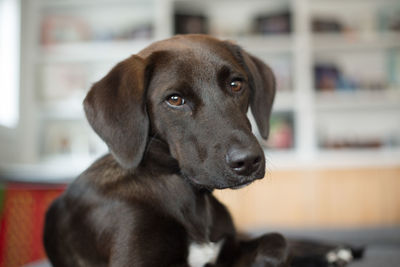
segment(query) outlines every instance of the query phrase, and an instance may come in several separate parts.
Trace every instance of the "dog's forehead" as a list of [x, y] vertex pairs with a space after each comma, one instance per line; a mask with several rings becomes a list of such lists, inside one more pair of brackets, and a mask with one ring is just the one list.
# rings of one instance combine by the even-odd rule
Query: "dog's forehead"
[[168, 67], [177, 67], [177, 65], [184, 65], [185, 68], [191, 67], [198, 70], [202, 69], [203, 75], [205, 70], [215, 69], [226, 65], [232, 69], [243, 70], [243, 64], [238, 57], [238, 52], [234, 49], [235, 45], [227, 41], [222, 41], [210, 36], [192, 34], [194, 35], [180, 35], [154, 43], [137, 54], [143, 58], [150, 58], [156, 54], [165, 56], [156, 57], [157, 61], [162, 61], [164, 65], [168, 65]]
[[151, 58], [153, 73], [152, 79], [164, 82], [171, 82], [175, 80], [186, 80], [190, 83], [211, 81], [216, 79], [222, 69], [228, 69], [234, 72], [241, 72], [245, 73], [243, 66], [233, 52], [229, 43], [208, 36], [200, 35], [185, 35], [171, 38], [163, 41], [157, 42], [140, 52], [138, 55], [144, 58]]

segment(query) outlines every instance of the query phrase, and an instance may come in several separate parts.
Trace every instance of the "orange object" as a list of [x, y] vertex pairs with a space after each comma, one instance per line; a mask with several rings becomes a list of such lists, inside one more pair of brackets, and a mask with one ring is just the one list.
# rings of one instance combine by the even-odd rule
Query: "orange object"
[[43, 259], [46, 257], [43, 246], [42, 241], [44, 218], [45, 213], [51, 202], [65, 190], [66, 185], [47, 185], [19, 183], [10, 183], [4, 185], [2, 189], [2, 204], [0, 226], [0, 267], [20, 267], [31, 262]]

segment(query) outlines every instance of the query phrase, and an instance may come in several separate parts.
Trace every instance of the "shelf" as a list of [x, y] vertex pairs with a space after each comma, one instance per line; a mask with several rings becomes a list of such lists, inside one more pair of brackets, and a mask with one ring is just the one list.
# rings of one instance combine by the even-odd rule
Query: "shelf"
[[389, 32], [375, 33], [369, 32], [371, 33], [313, 33], [313, 47], [315, 52], [318, 53], [330, 51], [341, 51], [373, 49], [385, 49], [396, 48], [400, 49], [400, 33], [396, 32]]
[[273, 107], [273, 111], [293, 111], [295, 108], [295, 97], [293, 92], [291, 91], [278, 91], [275, 98]]
[[76, 155], [72, 156], [67, 156], [44, 159], [40, 162], [35, 164], [10, 164], [8, 165], [0, 164], [0, 173], [1, 179], [12, 182], [24, 182], [47, 183], [69, 183], [86, 169], [95, 161], [97, 157], [81, 156]]
[[333, 150], [323, 149], [318, 152], [318, 159], [317, 163], [322, 167], [353, 167], [366, 167], [389, 166], [400, 166], [400, 148], [385, 148], [369, 149], [349, 149]]
[[[48, 63], [55, 62], [74, 62], [97, 61], [117, 61], [126, 58], [132, 54], [135, 54], [155, 41], [154, 39], [141, 39], [139, 40], [129, 40], [123, 41], [119, 40], [115, 41], [103, 41], [83, 42], [59, 44], [44, 46], [39, 47], [40, 52], [36, 57], [36, 62]], [[226, 37], [219, 37], [220, 39], [231, 40], [235, 40], [234, 42], [239, 44], [245, 49], [254, 53], [266, 52], [269, 53], [288, 53], [292, 51], [293, 41], [291, 35], [273, 35], [269, 36]]]
[[297, 152], [295, 149], [279, 150], [273, 150], [264, 148], [264, 152], [266, 161], [266, 168], [267, 172], [270, 171], [280, 169], [296, 168], [299, 167], [299, 157]]
[[315, 100], [315, 108], [320, 111], [338, 110], [365, 109], [400, 109], [400, 87], [399, 89], [387, 90], [383, 90], [369, 91], [360, 89], [351, 91], [342, 91], [338, 90], [330, 92], [317, 92]]
[[84, 120], [85, 116], [83, 108], [82, 100], [74, 101], [69, 101], [52, 102], [44, 104], [40, 107], [40, 115], [42, 119], [53, 120]]
[[343, 12], [343, 8], [354, 9], [355, 11], [359, 11], [360, 7], [360, 5], [363, 5], [363, 7], [370, 7], [374, 8], [382, 4], [383, 3], [386, 5], [398, 5], [398, 0], [383, 0], [385, 1], [379, 0], [332, 0], [310, 0], [310, 9], [313, 11], [318, 11], [322, 9], [325, 10], [334, 10], [337, 12]]
[[[216, 36], [223, 40], [231, 40], [276, 69], [277, 77], [289, 82], [280, 84], [283, 90], [277, 92], [273, 110], [277, 116], [290, 114], [294, 121], [294, 150], [266, 150], [267, 169], [343, 167], [395, 164], [400, 165], [400, 149], [321, 150], [318, 146], [318, 141], [326, 133], [319, 128], [339, 129], [338, 122], [343, 122], [342, 128], [344, 137], [353, 137], [347, 126], [354, 126], [358, 132], [373, 133], [379, 137], [387, 134], [397, 137], [400, 127], [396, 120], [400, 114], [400, 88], [371, 91], [361, 89], [352, 91], [338, 90], [331, 92], [313, 90], [314, 61], [323, 64], [331, 60], [340, 68], [349, 61], [351, 72], [342, 72], [352, 78], [358, 74], [370, 77], [362, 68], [373, 68], [362, 60], [358, 67], [352, 55], [357, 59], [370, 54], [372, 63], [377, 57], [380, 64], [375, 68], [378, 74], [391, 71], [389, 80], [378, 84], [396, 84], [400, 51], [400, 32], [372, 32], [379, 27], [380, 8], [392, 4], [398, 6], [398, 0], [341, 0], [337, 1], [311, 0], [303, 5], [302, 0], [290, 1], [267, 1], [259, 0], [237, 3], [232, 0], [210, 1], [200, 3], [201, 12], [209, 18], [210, 32], [225, 33], [229, 36]], [[174, 10], [181, 4], [196, 9], [197, 2], [182, 0], [89, 0], [84, 2], [77, 0], [35, 0], [24, 2], [22, 20], [24, 35], [21, 79], [22, 83], [23, 115], [27, 117], [20, 121], [28, 121], [21, 131], [32, 133], [18, 137], [3, 149], [9, 151], [18, 145], [16, 150], [22, 162], [36, 162], [42, 158], [38, 166], [7, 167], [8, 173], [13, 173], [18, 177], [34, 175], [39, 180], [49, 176], [50, 180], [75, 177], [94, 160], [81, 155], [82, 151], [74, 150], [74, 156], [42, 159], [46, 154], [39, 150], [41, 141], [51, 139], [42, 134], [59, 126], [61, 132], [73, 125], [80, 129], [80, 124], [88, 127], [83, 110], [82, 101], [91, 84], [109, 71], [114, 64], [138, 52], [156, 40], [169, 37], [174, 30]], [[64, 40], [113, 39], [109, 41], [88, 41], [40, 45], [41, 39], [45, 44], [47, 39], [40, 37], [43, 21], [41, 15], [53, 16], [74, 15], [84, 20], [94, 33], [101, 30], [123, 29], [123, 25], [136, 25], [136, 19], [131, 21], [133, 15], [143, 16], [144, 25], [152, 25], [148, 35], [107, 35], [89, 34], [79, 38], [50, 38], [47, 43], [55, 43]], [[291, 34], [254, 34], [251, 23], [258, 14], [268, 15], [268, 10], [281, 10], [290, 8], [293, 25]], [[348, 15], [350, 28], [361, 30], [345, 33], [312, 33], [312, 17], [319, 15], [336, 16], [345, 23]], [[70, 86], [74, 91], [68, 91], [68, 80], [76, 77]], [[66, 100], [46, 102], [40, 98]], [[122, 24], [108, 23], [115, 18]], [[109, 13], [112, 7], [121, 11]], [[102, 20], [105, 13], [103, 24], [95, 23]], [[54, 79], [45, 80], [45, 75]], [[58, 93], [52, 94], [53, 87]], [[367, 19], [371, 23], [361, 23]], [[128, 36], [132, 40], [122, 40]], [[143, 22], [138, 20], [138, 26]]]
[[119, 41], [91, 42], [85, 42], [61, 44], [45, 46], [42, 46], [39, 53], [36, 58], [36, 62], [41, 63], [68, 62], [97, 62], [112, 61], [117, 62], [137, 53], [154, 41], [151, 39], [140, 39], [142, 40]]
[[[281, 151], [265, 149], [266, 163], [266, 167], [267, 173], [274, 170], [301, 169], [315, 169], [328, 168], [339, 169], [344, 168], [400, 166], [400, 148], [394, 149], [376, 149], [354, 150], [350, 149], [342, 150], [319, 150], [313, 159], [303, 159], [296, 150]], [[73, 180], [93, 163], [99, 156], [92, 156], [94, 157], [74, 155], [75, 156], [64, 156], [45, 159], [37, 164], [16, 164], [8, 165], [0, 164], [0, 172], [2, 179], [9, 181], [24, 182], [59, 183], [68, 183]]]
[[[82, 8], [82, 6], [87, 7], [97, 7], [105, 5], [110, 5], [127, 4], [132, 5], [132, 3], [135, 4], [147, 4], [152, 1], [144, 0], [111, 0], [113, 1], [107, 0], [87, 0], [83, 1], [77, 0], [64, 0], [60, 1], [48, 0], [40, 0], [42, 1], [42, 5], [47, 7], [60, 8], [71, 7]], [[151, 2], [160, 1], [158, 0], [154, 0]]]
[[308, 158], [303, 158], [297, 150], [279, 151], [264, 149], [266, 160], [266, 167], [267, 171], [277, 170], [298, 169], [325, 169], [330, 168], [334, 169], [355, 168], [400, 166], [400, 148], [395, 148], [391, 149], [387, 148], [381, 148], [379, 149], [349, 149], [335, 150], [319, 149]]
[[246, 50], [255, 53], [291, 53], [293, 50], [294, 37], [290, 34], [273, 34], [269, 35], [260, 35], [238, 36], [225, 37], [227, 36], [218, 37], [221, 39], [229, 40], [233, 40]]

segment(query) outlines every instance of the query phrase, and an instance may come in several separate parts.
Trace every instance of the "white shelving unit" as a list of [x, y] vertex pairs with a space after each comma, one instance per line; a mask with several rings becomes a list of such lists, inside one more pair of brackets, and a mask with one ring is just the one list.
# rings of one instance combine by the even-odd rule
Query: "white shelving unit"
[[[339, 1], [305, 0], [266, 1], [258, 0], [243, 1], [229, 0], [208, 0], [200, 2], [192, 0], [85, 0], [84, 2], [76, 0], [31, 0], [22, 2], [22, 29], [21, 128], [21, 132], [26, 132], [19, 144], [22, 163], [34, 164], [48, 162], [68, 172], [70, 159], [79, 158], [81, 162], [89, 162], [105, 149], [96, 137], [90, 136], [87, 140], [88, 153], [70, 151], [65, 155], [46, 152], [46, 125], [55, 122], [60, 124], [73, 122], [88, 128], [81, 107], [81, 102], [90, 84], [103, 76], [114, 64], [145, 47], [153, 41], [166, 38], [174, 34], [174, 11], [179, 10], [200, 12], [209, 18], [209, 26], [211, 33], [221, 38], [234, 40], [247, 50], [269, 62], [270, 57], [286, 57], [289, 61], [291, 76], [289, 89], [278, 92], [274, 108], [275, 112], [292, 112], [295, 126], [294, 135], [295, 148], [283, 151], [266, 151], [268, 161], [272, 169], [290, 168], [341, 167], [380, 165], [400, 165], [400, 144], [374, 149], [345, 149], [339, 150], [323, 149], [319, 147], [321, 115], [325, 121], [330, 116], [354, 116], [358, 118], [353, 124], [367, 121], [362, 111], [367, 110], [369, 114], [388, 114], [389, 124], [393, 124], [391, 135], [395, 136], [400, 135], [400, 83], [390, 90], [368, 91], [355, 90], [351, 92], [339, 91], [321, 92], [314, 89], [314, 63], [320, 56], [333, 55], [355, 51], [384, 51], [388, 49], [394, 49], [400, 53], [400, 32], [378, 32], [373, 13], [383, 5], [391, 5], [399, 9], [398, 1], [360, 0]], [[64, 15], [68, 17], [80, 16], [87, 17], [90, 23], [96, 23], [99, 16], [107, 16], [104, 27], [112, 27], [106, 22], [116, 18], [120, 25], [136, 16], [137, 12], [150, 28], [146, 38], [116, 38], [108, 40], [94, 40], [89, 39], [66, 42], [44, 41], [44, 20], [53, 14]], [[66, 99], [62, 97], [54, 101], [42, 100], [41, 95], [44, 87], [43, 76], [43, 68], [48, 65], [51, 72], [56, 64], [60, 65], [77, 64], [83, 66], [82, 71], [90, 72], [86, 81], [80, 83], [85, 88], [79, 88], [76, 98]], [[319, 14], [341, 14], [342, 10], [346, 10], [362, 21], [368, 21], [368, 25], [361, 29], [355, 28], [353, 32], [342, 34], [315, 33], [312, 29], [312, 18]], [[251, 34], [251, 23], [256, 15], [286, 9], [291, 11], [292, 30], [290, 34], [265, 35]], [[76, 160], [74, 170], [78, 174], [83, 166], [77, 167]], [[367, 10], [365, 14], [358, 11], [353, 10]], [[79, 84], [79, 69], [76, 75]], [[371, 128], [381, 126], [372, 124]]]

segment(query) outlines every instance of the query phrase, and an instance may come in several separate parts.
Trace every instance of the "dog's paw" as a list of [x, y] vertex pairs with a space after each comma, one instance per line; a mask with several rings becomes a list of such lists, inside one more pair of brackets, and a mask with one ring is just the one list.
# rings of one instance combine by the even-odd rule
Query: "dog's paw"
[[364, 248], [362, 247], [354, 247], [349, 245], [341, 244], [334, 244], [330, 243], [320, 242], [305, 240], [291, 240], [290, 242], [292, 259], [291, 266], [294, 267], [340, 267], [347, 266], [351, 262], [355, 260], [359, 259], [363, 256]]
[[251, 266], [254, 267], [286, 267], [288, 263], [288, 259], [289, 253], [288, 244], [286, 238], [280, 234], [276, 233], [269, 233], [271, 234], [266, 234], [256, 239], [257, 244], [256, 251], [256, 256]]
[[340, 267], [345, 266], [354, 260], [362, 257], [364, 250], [364, 248], [342, 247], [338, 247], [336, 248], [331, 250], [326, 253], [326, 260], [330, 267], [331, 266], [338, 266]]
[[326, 254], [326, 260], [330, 266], [345, 266], [353, 260], [353, 255], [351, 249], [347, 248], [340, 248], [340, 247], [330, 251]]

